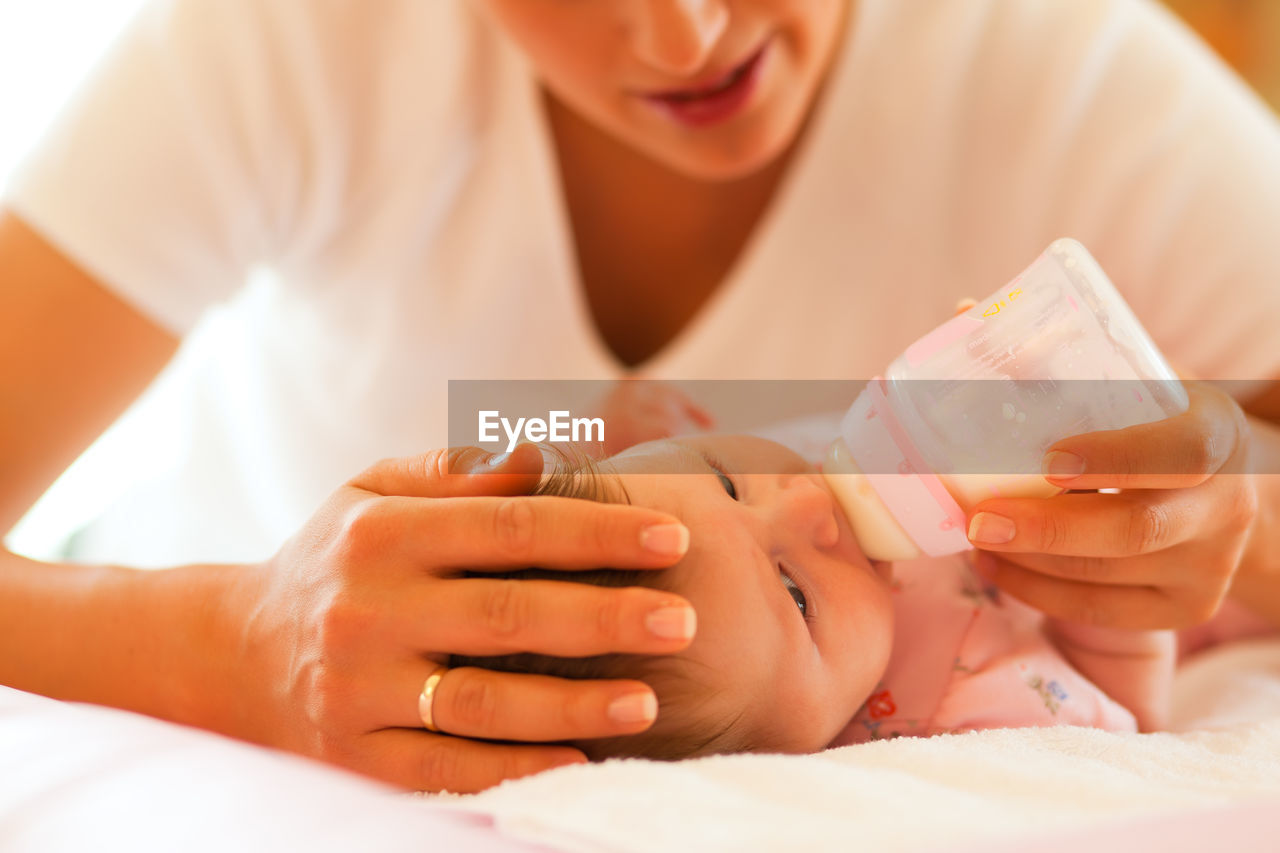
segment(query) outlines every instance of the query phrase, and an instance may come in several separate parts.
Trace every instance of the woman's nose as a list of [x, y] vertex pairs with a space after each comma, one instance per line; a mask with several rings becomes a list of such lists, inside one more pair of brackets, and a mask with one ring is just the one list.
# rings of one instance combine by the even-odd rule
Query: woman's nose
[[729, 13], [726, 0], [637, 0], [632, 49], [640, 59], [657, 70], [676, 75], [693, 74], [704, 66], [728, 25]]
[[780, 479], [775, 503], [776, 527], [800, 537], [804, 544], [823, 549], [835, 547], [839, 539], [839, 528], [831, 495], [810, 477], [803, 475], [783, 475]]

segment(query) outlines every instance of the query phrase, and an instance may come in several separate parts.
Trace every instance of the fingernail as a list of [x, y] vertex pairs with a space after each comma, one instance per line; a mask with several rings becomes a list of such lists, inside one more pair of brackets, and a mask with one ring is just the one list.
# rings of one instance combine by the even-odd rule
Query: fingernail
[[980, 512], [973, 517], [969, 529], [969, 538], [973, 543], [992, 544], [1005, 544], [1013, 540], [1016, 534], [1016, 526], [1011, 519], [989, 512]]
[[664, 556], [681, 556], [687, 551], [689, 544], [689, 531], [684, 525], [675, 523], [652, 525], [641, 532], [641, 546], [650, 552]]
[[501, 467], [510, 457], [510, 453], [501, 453], [503, 454], [493, 455], [487, 460], [487, 464], [491, 467]]
[[611, 702], [607, 709], [607, 716], [616, 722], [623, 723], [651, 722], [656, 719], [658, 707], [656, 697], [651, 693], [645, 692], [623, 696]]
[[1078, 477], [1085, 472], [1086, 464], [1083, 458], [1075, 454], [1063, 451], [1053, 451], [1046, 455], [1043, 461], [1043, 472], [1045, 476], [1060, 479]]
[[661, 608], [648, 614], [645, 619], [646, 626], [654, 635], [666, 639], [675, 639], [684, 640], [692, 638], [696, 631], [696, 612], [689, 606], [674, 606]]

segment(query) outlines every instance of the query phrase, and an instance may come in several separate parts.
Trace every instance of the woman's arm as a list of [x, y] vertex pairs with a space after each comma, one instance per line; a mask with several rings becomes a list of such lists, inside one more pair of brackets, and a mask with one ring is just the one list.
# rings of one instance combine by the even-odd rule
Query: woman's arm
[[[8, 531], [51, 483], [141, 392], [176, 350], [176, 339], [131, 309], [67, 259], [11, 213], [0, 211], [0, 530]], [[160, 694], [175, 687], [172, 657], [182, 644], [171, 640], [204, 629], [173, 598], [175, 578], [148, 577], [115, 568], [43, 565], [0, 552], [0, 682], [49, 695], [101, 702], [174, 719], [181, 717], [172, 698]], [[216, 581], [212, 573], [187, 579], [189, 596], [199, 601]], [[152, 664], [158, 677], [147, 674]]]
[[57, 698], [112, 706], [231, 734], [232, 728], [219, 719], [219, 704], [234, 706], [226, 697], [239, 695], [233, 682], [235, 657], [229, 655], [231, 630], [224, 617], [231, 609], [239, 567], [190, 567], [162, 572], [137, 571], [111, 566], [45, 564], [4, 552], [0, 555], [0, 683]]
[[15, 215], [0, 208], [0, 531], [8, 531], [66, 467], [117, 418], [154, 378], [177, 349], [177, 339], [135, 311], [59, 253]]
[[1280, 379], [1244, 406], [1248, 414], [1253, 440], [1253, 454], [1249, 466], [1257, 495], [1257, 514], [1245, 552], [1231, 588], [1231, 597], [1280, 628]]
[[[1051, 52], [1025, 53], [1026, 42], [1009, 41], [1011, 61], [989, 65], [1005, 77], [986, 77], [994, 93], [1003, 93], [1002, 80], [1018, 79], [1018, 90], [1042, 95], [1064, 80], [1079, 100], [1077, 110], [1046, 110], [1044, 123], [1016, 127], [1011, 151], [1037, 152], [1025, 172], [1050, 199], [1046, 220], [1088, 244], [1172, 363], [1211, 379], [1255, 379], [1280, 376], [1275, 327], [1280, 311], [1280, 258], [1274, 250], [1274, 224], [1280, 216], [1280, 128], [1273, 113], [1167, 13], [1151, 3], [1099, 3], [1088, 20], [1055, 6], [1082, 26]], [[1055, 447], [1083, 457], [1089, 474], [1054, 481], [1072, 490], [1122, 488], [1119, 495], [1067, 494], [1040, 502], [996, 502], [980, 507], [1014, 523], [991, 525], [996, 540], [975, 543], [1000, 554], [996, 580], [1012, 594], [1058, 616], [1113, 626], [1169, 628], [1196, 624], [1210, 617], [1228, 593], [1280, 621], [1274, 525], [1280, 495], [1259, 461], [1275, 451], [1275, 434], [1244, 417], [1239, 406], [1213, 384], [1194, 390], [1191, 414], [1120, 433], [1074, 437]], [[1036, 146], [1052, 139], [1053, 155]], [[1028, 76], [1010, 79], [1010, 67]]]
[[[492, 469], [479, 457], [440, 452], [377, 464], [341, 488], [274, 558], [259, 566], [192, 566], [156, 573], [109, 566], [47, 565], [0, 551], [0, 683], [61, 698], [114, 705], [315, 756], [407, 787], [474, 791], [515, 775], [583, 758], [564, 747], [493, 744], [476, 740], [549, 741], [632, 733], [651, 724], [615, 702], [652, 691], [640, 682], [575, 682], [454, 670], [439, 684], [434, 720], [451, 736], [427, 733], [417, 715], [417, 695], [433, 664], [451, 652], [531, 651], [572, 656], [618, 651], [661, 655], [687, 646], [688, 602], [660, 590], [583, 587], [568, 596], [562, 584], [508, 586], [498, 581], [456, 578], [462, 569], [534, 564], [570, 569], [599, 565], [656, 569], [677, 561], [687, 546], [687, 531], [673, 518], [650, 510], [547, 498], [523, 498], [540, 477], [541, 457], [529, 447]], [[119, 300], [12, 215], [0, 214], [0, 528], [7, 528], [161, 368], [177, 342]]]
[[[435, 661], [453, 651], [476, 655], [527, 651], [576, 657], [617, 651], [656, 655], [680, 650], [691, 638], [668, 627], [687, 624], [688, 602], [659, 590], [458, 579], [457, 566], [503, 569], [532, 564], [572, 570], [608, 562], [630, 568], [660, 568], [676, 558], [680, 542], [650, 542], [653, 528], [669, 528], [674, 519], [652, 511], [554, 498], [485, 497], [528, 488], [529, 470], [448, 476], [468, 461], [438, 451], [423, 457], [381, 462], [339, 490], [274, 559], [257, 566], [190, 566], [159, 572], [110, 567], [48, 565], [0, 553], [0, 683], [59, 698], [113, 705], [315, 757], [412, 789], [474, 791], [508, 778], [584, 759], [578, 750], [554, 746], [499, 745], [466, 739], [545, 742], [635, 733], [653, 722], [627, 713], [627, 697], [652, 696], [649, 686], [635, 681], [577, 682], [464, 669], [451, 671], [436, 695], [433, 719], [446, 736], [422, 731], [416, 696]], [[541, 464], [536, 451], [514, 455], [512, 465]]]

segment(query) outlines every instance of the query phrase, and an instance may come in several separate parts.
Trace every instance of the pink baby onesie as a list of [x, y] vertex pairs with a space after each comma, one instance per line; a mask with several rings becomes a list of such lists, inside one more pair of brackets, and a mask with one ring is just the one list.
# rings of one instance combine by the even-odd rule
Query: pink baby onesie
[[903, 736], [923, 736], [986, 728], [1075, 725], [1122, 731], [1137, 731], [1135, 716], [1074, 669], [1042, 632], [1043, 615], [987, 584], [971, 569], [966, 554], [896, 563], [892, 588], [896, 634], [890, 661], [880, 684], [832, 746]]

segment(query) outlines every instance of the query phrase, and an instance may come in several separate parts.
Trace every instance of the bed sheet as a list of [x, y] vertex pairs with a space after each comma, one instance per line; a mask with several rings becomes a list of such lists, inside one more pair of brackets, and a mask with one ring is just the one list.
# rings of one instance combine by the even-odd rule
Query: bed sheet
[[113, 709], [64, 703], [0, 686], [0, 851], [126, 850], [133, 851], [388, 851], [465, 850], [480, 853], [521, 853], [545, 848], [504, 838], [484, 815], [460, 813], [443, 804], [426, 804], [368, 780], [311, 761]]
[[410, 796], [319, 764], [112, 709], [66, 704], [0, 687], [0, 850], [442, 850], [495, 851], [545, 849], [584, 851], [861, 849], [929, 851], [1126, 851], [1134, 849], [1203, 850], [1208, 839], [1237, 853], [1275, 849], [1280, 820], [1280, 639], [1215, 649], [1188, 663], [1176, 679], [1175, 732], [1136, 736], [1067, 728], [1008, 730], [873, 743], [809, 756], [726, 756], [675, 763], [624, 761], [565, 768], [468, 796]]

